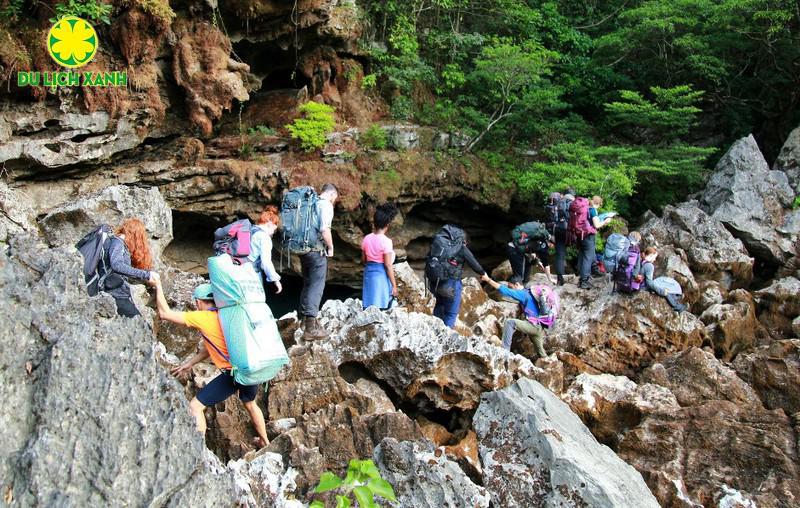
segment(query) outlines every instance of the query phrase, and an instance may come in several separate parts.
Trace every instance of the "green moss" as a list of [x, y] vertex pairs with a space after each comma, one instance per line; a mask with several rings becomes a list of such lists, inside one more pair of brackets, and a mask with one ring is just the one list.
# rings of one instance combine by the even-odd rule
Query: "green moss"
[[168, 0], [133, 0], [134, 3], [142, 8], [142, 10], [160, 20], [167, 25], [171, 24], [176, 15], [170, 6]]

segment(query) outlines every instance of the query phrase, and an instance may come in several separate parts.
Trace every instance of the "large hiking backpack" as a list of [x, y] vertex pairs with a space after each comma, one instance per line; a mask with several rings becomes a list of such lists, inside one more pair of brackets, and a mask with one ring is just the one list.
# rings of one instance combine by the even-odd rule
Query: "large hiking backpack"
[[545, 226], [539, 222], [535, 221], [531, 221], [516, 226], [511, 232], [512, 242], [518, 251], [522, 253], [529, 252], [535, 252], [543, 250], [547, 248], [547, 242], [549, 239], [549, 234]]
[[630, 240], [626, 236], [619, 233], [612, 233], [606, 240], [603, 254], [602, 263], [604, 265], [606, 273], [614, 273], [617, 267], [618, 262], [626, 255], [631, 244]]
[[248, 257], [251, 252], [251, 238], [257, 229], [248, 219], [242, 219], [232, 223], [215, 231], [213, 247], [215, 255], [227, 254], [231, 256], [236, 264], [242, 264], [248, 261]]
[[313, 250], [321, 248], [321, 238], [319, 210], [317, 205], [319, 198], [313, 187], [304, 186], [291, 189], [283, 197], [280, 213], [281, 217], [283, 236], [282, 235], [284, 249], [291, 253], [300, 254], [305, 254]]
[[615, 268], [612, 272], [613, 284], [613, 291], [620, 291], [626, 293], [632, 293], [639, 290], [641, 286], [641, 282], [638, 277], [641, 271], [641, 264], [640, 251], [637, 244], [632, 244], [628, 241], [629, 245], [624, 255], [617, 259]]
[[105, 280], [111, 272], [108, 257], [108, 252], [111, 241], [114, 236], [112, 228], [108, 225], [102, 224], [83, 237], [75, 246], [78, 251], [82, 254], [84, 261], [83, 271], [85, 279], [86, 287], [89, 296], [96, 296], [104, 287]]
[[545, 208], [547, 230], [552, 234], [566, 232], [568, 228], [569, 218], [569, 207], [573, 200], [566, 197], [558, 193], [552, 193]]
[[558, 294], [554, 291], [552, 287], [545, 285], [534, 285], [529, 288], [530, 293], [536, 301], [539, 312], [539, 317], [533, 317], [527, 316], [528, 321], [534, 324], [538, 324], [545, 327], [550, 328], [554, 328], [560, 309], [560, 300]]
[[568, 233], [572, 242], [583, 240], [586, 236], [597, 233], [595, 229], [589, 220], [589, 209], [590, 205], [588, 200], [584, 197], [578, 197], [570, 204], [569, 211]]
[[438, 286], [438, 281], [452, 279], [461, 279], [463, 272], [463, 259], [460, 259], [460, 254], [465, 242], [464, 232], [459, 227], [452, 225], [445, 225], [433, 238], [430, 251], [426, 259], [425, 276], [431, 285]]

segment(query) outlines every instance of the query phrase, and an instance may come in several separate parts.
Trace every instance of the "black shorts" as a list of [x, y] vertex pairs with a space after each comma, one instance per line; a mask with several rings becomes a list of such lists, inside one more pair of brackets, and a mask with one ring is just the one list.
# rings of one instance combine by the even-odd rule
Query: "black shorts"
[[243, 402], [249, 402], [255, 400], [259, 385], [241, 385], [236, 383], [229, 371], [223, 371], [220, 375], [215, 378], [197, 394], [197, 399], [206, 407], [222, 402], [238, 391], [239, 398]]

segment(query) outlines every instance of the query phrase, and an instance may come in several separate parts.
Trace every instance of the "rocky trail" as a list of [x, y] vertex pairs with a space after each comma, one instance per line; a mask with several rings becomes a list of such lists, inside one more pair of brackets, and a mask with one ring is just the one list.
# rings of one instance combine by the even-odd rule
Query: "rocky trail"
[[[486, 292], [475, 277], [466, 279], [461, 313], [455, 331], [431, 316], [433, 301], [416, 272], [438, 227], [455, 220], [469, 231], [476, 256], [505, 280], [501, 248], [515, 219], [512, 208], [529, 213], [495, 172], [474, 155], [452, 154], [465, 143], [462, 135], [410, 124], [380, 121], [389, 143], [385, 149], [367, 149], [358, 142], [369, 125], [381, 119], [387, 106], [360, 86], [368, 64], [356, 43], [364, 28], [352, 2], [331, 0], [296, 1], [174, 1], [175, 19], [147, 15], [141, 2], [130, 2], [101, 35], [108, 45], [89, 66], [129, 68], [132, 86], [119, 89], [62, 90], [3, 88], [0, 97], [0, 297], [4, 310], [0, 333], [0, 440], [0, 506], [193, 506], [303, 507], [319, 497], [311, 492], [325, 470], [343, 474], [351, 458], [372, 458], [404, 507], [793, 507], [800, 503], [800, 209], [792, 207], [800, 187], [800, 126], [792, 132], [771, 169], [752, 136], [739, 139], [724, 155], [698, 195], [640, 219], [644, 245], [658, 247], [657, 272], [679, 280], [690, 311], [678, 314], [654, 294], [614, 295], [610, 281], [596, 278], [591, 291], [578, 290], [571, 276], [559, 292], [563, 315], [545, 340], [546, 358], [537, 358], [528, 340], [517, 338], [510, 353], [499, 346], [504, 318], [516, 315], [517, 306]], [[305, 344], [294, 313], [277, 322], [291, 362], [259, 396], [271, 444], [255, 451], [248, 413], [232, 398], [206, 411], [209, 427], [205, 440], [195, 430], [187, 401], [217, 374], [209, 363], [195, 366], [188, 380], [178, 382], [168, 371], [198, 347], [197, 333], [157, 320], [148, 291], [138, 285], [134, 297], [143, 317], [118, 318], [111, 296], [87, 297], [75, 242], [94, 226], [133, 216], [143, 219], [171, 307], [185, 309], [203, 275], [214, 229], [234, 218], [255, 214], [293, 185], [334, 182], [343, 194], [333, 227], [336, 251], [328, 281], [353, 290], [361, 281], [359, 245], [375, 203], [392, 199], [402, 212], [391, 233], [398, 255], [408, 261], [396, 265], [402, 307], [390, 311], [364, 310], [356, 299], [327, 300], [319, 317], [331, 338]], [[337, 106], [336, 128], [318, 154], [300, 153], [280, 128], [297, 117], [297, 105], [310, 99]], [[21, 42], [14, 62], [0, 50], [2, 75], [19, 65], [45, 70], [53, 65], [42, 52]], [[275, 134], [252, 134], [257, 126], [274, 128]], [[42, 32], [43, 18], [24, 27]]]

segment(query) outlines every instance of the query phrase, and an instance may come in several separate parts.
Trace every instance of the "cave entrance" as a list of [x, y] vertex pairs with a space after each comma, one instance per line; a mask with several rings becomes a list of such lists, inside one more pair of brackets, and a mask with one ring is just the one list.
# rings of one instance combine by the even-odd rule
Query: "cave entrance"
[[226, 224], [220, 217], [198, 212], [186, 212], [173, 210], [172, 214], [173, 222], [173, 239], [164, 251], [164, 258], [167, 263], [181, 270], [202, 275], [207, 275], [207, 259], [212, 253], [213, 236], [216, 229]]
[[294, 89], [298, 90], [310, 84], [310, 80], [296, 69], [297, 65], [296, 55], [293, 48], [282, 49], [274, 43], [254, 42], [244, 39], [233, 44], [235, 53], [246, 63], [250, 66], [250, 72], [262, 80], [261, 87], [254, 95], [274, 90]]

